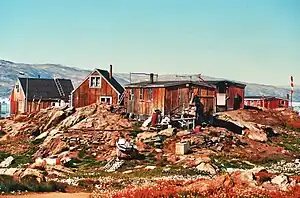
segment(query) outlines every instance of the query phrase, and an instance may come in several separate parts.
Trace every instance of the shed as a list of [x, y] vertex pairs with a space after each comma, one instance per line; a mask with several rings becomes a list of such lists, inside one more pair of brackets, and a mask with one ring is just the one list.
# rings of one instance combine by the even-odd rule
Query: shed
[[219, 80], [221, 81], [215, 80], [217, 81], [206, 81], [206, 82], [216, 86], [217, 90], [216, 96], [217, 98], [217, 111], [223, 111], [232, 110], [243, 109], [244, 107], [244, 103], [245, 89], [246, 85], [244, 84], [226, 80]]

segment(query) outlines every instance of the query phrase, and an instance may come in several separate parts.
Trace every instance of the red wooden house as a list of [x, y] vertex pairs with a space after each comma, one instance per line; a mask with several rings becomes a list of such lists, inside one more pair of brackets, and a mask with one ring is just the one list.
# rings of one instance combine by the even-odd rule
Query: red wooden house
[[124, 89], [118, 81], [113, 77], [112, 72], [112, 65], [110, 65], [110, 71], [103, 70], [99, 69], [94, 69], [82, 82], [77, 88], [73, 90], [71, 94], [72, 102], [72, 106], [76, 107], [81, 107], [89, 105], [95, 103], [101, 102], [115, 105], [121, 102]]
[[30, 78], [18, 78], [10, 96], [10, 111], [11, 115], [27, 112], [33, 112], [41, 110], [39, 109], [47, 108], [53, 106], [63, 106], [69, 103], [70, 95], [71, 91], [73, 90], [73, 86], [71, 80], [67, 79], [52, 79]]
[[245, 84], [237, 83], [232, 81], [224, 80], [221, 80], [217, 81], [206, 81], [206, 82], [216, 86], [217, 90], [216, 99], [217, 97], [217, 111], [223, 111], [232, 110], [243, 109], [244, 107], [245, 88], [246, 86]]
[[181, 111], [185, 108], [189, 107], [189, 106], [194, 95], [198, 95], [204, 107], [205, 112], [211, 111], [212, 113], [215, 109], [215, 87], [211, 85], [204, 82], [186, 81], [153, 81], [153, 74], [152, 77], [150, 75], [150, 81], [129, 84], [125, 86], [126, 90], [125, 98], [124, 99], [124, 103], [128, 113], [133, 113], [136, 115], [151, 115], [155, 110], [159, 110], [165, 115], [171, 115]]
[[287, 99], [271, 96], [249, 96], [245, 97], [245, 102], [244, 102], [246, 106], [258, 107], [270, 109], [280, 108], [281, 107], [288, 108], [289, 104], [289, 100]]

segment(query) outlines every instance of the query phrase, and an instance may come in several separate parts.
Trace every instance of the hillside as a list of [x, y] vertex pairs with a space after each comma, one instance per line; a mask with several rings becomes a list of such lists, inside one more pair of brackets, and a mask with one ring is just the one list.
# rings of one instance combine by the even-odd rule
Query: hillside
[[[18, 76], [23, 77], [18, 73], [22, 72], [26, 74], [30, 77], [50, 78], [54, 75], [59, 78], [71, 78], [75, 87], [85, 78], [90, 71], [61, 65], [57, 64], [30, 64], [16, 63], [9, 61], [4, 60], [0, 60], [0, 97], [8, 97], [13, 85], [15, 81]], [[265, 85], [250, 83], [244, 83], [247, 85], [246, 90], [246, 95], [272, 95], [281, 97], [285, 98], [287, 93], [289, 93], [289, 87], [278, 87], [269, 85]], [[123, 85], [129, 82], [130, 77], [129, 74], [123, 74], [114, 74], [114, 77]], [[169, 75], [160, 75], [158, 80], [172, 80], [176, 79], [180, 80], [181, 78], [176, 77], [176, 75], [171, 74]], [[148, 79], [148, 77], [135, 75], [131, 77], [134, 82]], [[300, 88], [295, 88], [294, 101], [300, 101]], [[217, 78], [205, 76], [203, 78], [207, 80], [212, 80]], [[106, 65], [104, 69], [106, 69]]]

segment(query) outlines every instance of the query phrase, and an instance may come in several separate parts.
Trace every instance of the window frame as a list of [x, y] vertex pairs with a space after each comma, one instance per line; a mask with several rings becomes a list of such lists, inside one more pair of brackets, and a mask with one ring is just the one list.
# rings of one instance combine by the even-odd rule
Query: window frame
[[[100, 96], [100, 104], [101, 103], [103, 103], [101, 100], [104, 99], [104, 103], [108, 104], [111, 105], [112, 105], [113, 101], [112, 100], [112, 96]], [[110, 101], [110, 103], [108, 103], [108, 98]]]
[[142, 88], [140, 88], [139, 97], [142, 102], [144, 99], [144, 89]]
[[[101, 87], [102, 81], [101, 83], [102, 79], [101, 76], [90, 76], [89, 81], [89, 88], [101, 88]], [[97, 79], [99, 79], [99, 84], [97, 87]], [[95, 79], [95, 85], [93, 85], [93, 79]]]
[[129, 92], [129, 100], [132, 101], [134, 100], [134, 88], [131, 88]]
[[153, 89], [152, 88], [148, 88], [147, 90], [148, 94], [148, 100], [153, 100]]

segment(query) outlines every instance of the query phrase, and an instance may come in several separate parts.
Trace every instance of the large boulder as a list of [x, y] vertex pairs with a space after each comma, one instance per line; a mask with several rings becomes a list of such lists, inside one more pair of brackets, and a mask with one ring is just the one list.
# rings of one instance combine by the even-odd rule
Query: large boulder
[[211, 175], [216, 175], [217, 173], [216, 169], [210, 164], [208, 163], [203, 162], [199, 164], [196, 168], [199, 172], [200, 171], [208, 173]]
[[252, 130], [246, 130], [247, 137], [250, 139], [261, 142], [267, 142], [268, 140], [267, 134], [265, 132], [257, 130], [256, 131]]
[[163, 136], [170, 137], [174, 135], [176, 130], [175, 128], [169, 128], [164, 130], [163, 130], [158, 133], [158, 134]]
[[279, 186], [280, 187], [286, 187], [284, 186], [288, 185], [288, 183], [289, 181], [287, 176], [282, 174], [280, 175], [279, 175], [275, 177], [271, 180], [271, 184], [272, 183]]
[[4, 160], [0, 163], [0, 167], [2, 168], [6, 168], [10, 166], [14, 159], [12, 156], [10, 156]]
[[153, 138], [157, 136], [159, 134], [156, 132], [144, 132], [137, 134], [137, 138], [135, 139], [138, 141], [140, 141]]
[[21, 179], [25, 177], [26, 176], [35, 176], [37, 179], [37, 181], [41, 182], [45, 181], [45, 178], [43, 172], [40, 170], [28, 168], [22, 173], [21, 174]]
[[55, 126], [66, 117], [66, 113], [64, 111], [60, 110], [55, 113], [54, 114], [46, 125], [43, 129], [45, 131], [54, 126]]

